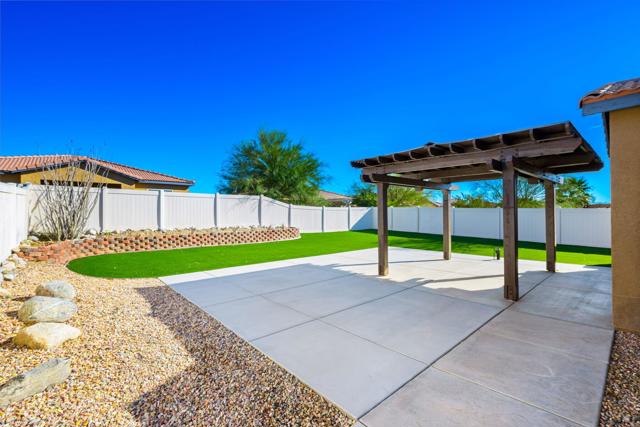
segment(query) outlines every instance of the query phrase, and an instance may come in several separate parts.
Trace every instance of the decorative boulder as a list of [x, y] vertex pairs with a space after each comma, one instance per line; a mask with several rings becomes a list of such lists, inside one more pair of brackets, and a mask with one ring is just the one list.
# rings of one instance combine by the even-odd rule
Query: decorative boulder
[[4, 408], [12, 403], [17, 402], [37, 393], [44, 391], [49, 386], [64, 382], [68, 378], [71, 373], [70, 359], [62, 358], [54, 358], [40, 365], [33, 369], [15, 377], [0, 386], [0, 408]]
[[71, 300], [75, 299], [76, 295], [75, 289], [72, 285], [65, 281], [61, 280], [53, 280], [55, 281], [50, 281], [38, 286], [36, 290], [36, 295], [41, 296], [55, 297], [67, 300]]
[[70, 319], [77, 311], [77, 306], [72, 302], [64, 299], [44, 296], [34, 296], [25, 302], [18, 311], [18, 319], [25, 323], [54, 322], [64, 322]]
[[34, 242], [38, 242], [39, 240], [39, 238], [38, 237], [34, 235], [30, 235], [29, 237], [28, 235], [28, 240]]
[[8, 259], [11, 261], [15, 263], [18, 268], [22, 268], [26, 266], [27, 264], [25, 260], [21, 258], [16, 254], [12, 254]]
[[15, 280], [16, 274], [12, 272], [2, 274], [4, 275], [4, 280], [8, 281], [12, 281]]
[[20, 330], [14, 338], [14, 344], [28, 347], [32, 349], [51, 349], [59, 346], [68, 340], [77, 338], [82, 334], [79, 329], [63, 323], [58, 323], [42, 322], [26, 327]]
[[2, 271], [6, 273], [6, 272], [10, 272], [16, 269], [16, 265], [14, 262], [10, 261], [6, 261], [2, 263]]

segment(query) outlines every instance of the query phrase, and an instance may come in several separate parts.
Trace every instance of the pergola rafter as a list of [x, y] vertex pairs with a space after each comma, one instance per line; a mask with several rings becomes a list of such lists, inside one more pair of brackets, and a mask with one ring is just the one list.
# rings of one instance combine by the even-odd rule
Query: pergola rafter
[[388, 272], [388, 242], [387, 191], [389, 184], [424, 189], [440, 190], [443, 194], [443, 250], [445, 259], [451, 259], [451, 197], [450, 192], [457, 189], [452, 183], [503, 178], [503, 219], [505, 282], [505, 298], [518, 300], [517, 232], [518, 226], [516, 183], [519, 174], [535, 182], [543, 182], [545, 187], [545, 212], [547, 259], [547, 269], [555, 272], [555, 185], [563, 181], [557, 174], [592, 171], [602, 168], [602, 161], [570, 122], [556, 124], [479, 138], [442, 144], [429, 143], [414, 149], [352, 161], [352, 166], [361, 169], [362, 181], [377, 184], [378, 197], [379, 274], [385, 276]]

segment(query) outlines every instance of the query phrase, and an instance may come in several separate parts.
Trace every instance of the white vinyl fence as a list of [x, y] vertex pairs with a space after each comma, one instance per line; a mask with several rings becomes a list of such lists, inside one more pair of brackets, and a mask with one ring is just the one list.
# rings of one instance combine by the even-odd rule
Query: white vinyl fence
[[[611, 248], [611, 231], [610, 208], [580, 209], [556, 208], [556, 235], [558, 244]], [[452, 235], [473, 237], [499, 239], [503, 238], [502, 208], [452, 208]], [[389, 228], [392, 230], [425, 233], [442, 234], [442, 208], [428, 208], [409, 207], [405, 208], [389, 208]], [[545, 225], [544, 208], [519, 208], [518, 213], [518, 237], [519, 241], [540, 242], [545, 242]]]
[[[186, 193], [157, 190], [149, 191], [110, 189], [94, 190], [97, 201], [86, 227], [102, 231], [157, 229], [173, 229], [245, 226], [294, 226], [305, 232], [322, 232], [375, 229], [377, 225], [376, 209], [364, 207], [321, 207], [292, 205], [261, 196]], [[27, 236], [27, 230], [37, 230], [41, 214], [37, 202], [43, 188], [33, 185], [27, 190], [11, 184], [0, 184], [0, 260], [9, 254], [11, 248]], [[607, 248], [611, 246], [610, 221], [610, 209], [558, 209], [556, 219], [557, 243]], [[502, 209], [481, 209], [453, 208], [453, 235], [498, 239], [502, 238]], [[389, 226], [391, 230], [437, 234], [442, 232], [442, 208], [409, 207], [405, 208], [389, 208]], [[544, 242], [544, 209], [519, 209], [519, 241]]]
[[[323, 207], [291, 205], [262, 196], [232, 195], [176, 192], [157, 190], [150, 191], [111, 189], [104, 188], [100, 190], [91, 190], [97, 202], [90, 215], [86, 228], [101, 231], [114, 231], [156, 229], [164, 230], [193, 228], [200, 229], [218, 227], [285, 226], [297, 227], [303, 232], [341, 231], [370, 229], [375, 227], [374, 214], [372, 208], [346, 207]], [[38, 199], [43, 191], [41, 186], [32, 186], [30, 193], [30, 228], [38, 231], [42, 213], [39, 208]]]
[[17, 246], [18, 243], [26, 238], [28, 233], [28, 195], [28, 190], [13, 184], [0, 183], [0, 262], [11, 254], [11, 249]]

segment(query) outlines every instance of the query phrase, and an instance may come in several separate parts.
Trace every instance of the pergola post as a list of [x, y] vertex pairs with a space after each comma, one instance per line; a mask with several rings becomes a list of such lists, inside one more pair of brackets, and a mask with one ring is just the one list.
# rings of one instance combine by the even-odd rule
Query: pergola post
[[451, 237], [452, 233], [451, 226], [451, 207], [450, 190], [443, 190], [442, 193], [443, 227], [443, 257], [446, 261], [451, 259]]
[[546, 244], [546, 266], [548, 272], [556, 272], [556, 241], [555, 218], [555, 202], [556, 196], [554, 183], [549, 181], [544, 181], [545, 195], [545, 222]]
[[518, 225], [517, 218], [518, 214], [517, 209], [517, 174], [512, 159], [508, 159], [503, 162], [503, 231], [504, 253], [504, 298], [517, 301], [519, 297], [518, 270]]
[[378, 220], [378, 273], [380, 276], [384, 276], [388, 275], [388, 220], [387, 197], [388, 183], [377, 183], [377, 198]]

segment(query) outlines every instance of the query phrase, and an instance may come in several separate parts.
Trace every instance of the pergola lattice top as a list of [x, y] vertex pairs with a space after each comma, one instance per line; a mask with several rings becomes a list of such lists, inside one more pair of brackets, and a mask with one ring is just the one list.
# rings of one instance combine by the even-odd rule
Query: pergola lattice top
[[428, 143], [421, 147], [399, 152], [352, 161], [351, 165], [362, 170], [363, 180], [367, 182], [381, 182], [376, 179], [383, 175], [392, 174], [400, 179], [385, 179], [390, 184], [413, 186], [423, 186], [427, 188], [442, 188], [442, 186], [428, 184], [483, 180], [500, 178], [502, 170], [501, 161], [511, 158], [516, 159], [516, 169], [523, 175], [539, 179], [554, 179], [552, 175], [599, 170], [603, 165], [601, 159], [570, 122], [565, 122], [535, 128], [472, 139], [440, 144]]
[[545, 234], [548, 271], [554, 272], [556, 259], [555, 216], [555, 184], [562, 182], [561, 174], [600, 170], [603, 165], [601, 159], [570, 122], [549, 125], [485, 137], [442, 144], [429, 143], [419, 148], [352, 161], [352, 166], [361, 169], [362, 181], [378, 184], [378, 256], [379, 273], [382, 277], [388, 274], [388, 228], [387, 189], [389, 185], [395, 185], [442, 190], [443, 232], [443, 251], [445, 259], [451, 259], [451, 243], [452, 227], [450, 190], [454, 189], [453, 182], [486, 180], [501, 178], [503, 183], [503, 199], [504, 293], [505, 298], [515, 300], [519, 299], [518, 270], [518, 236], [517, 177], [522, 174], [534, 182], [544, 182], [545, 192]]

